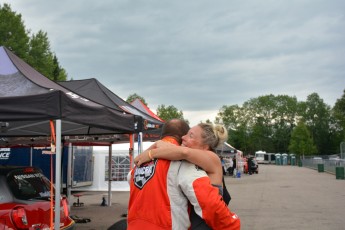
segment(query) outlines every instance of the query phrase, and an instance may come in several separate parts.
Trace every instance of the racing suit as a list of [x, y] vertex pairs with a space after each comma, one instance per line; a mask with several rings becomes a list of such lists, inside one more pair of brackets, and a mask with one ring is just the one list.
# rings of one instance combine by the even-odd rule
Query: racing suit
[[[211, 228], [216, 229], [240, 229], [240, 221], [236, 214], [231, 213], [219, 194], [218, 189], [211, 184], [207, 174], [196, 166], [186, 161], [172, 161], [161, 159], [156, 159], [138, 168], [134, 168], [131, 173], [130, 188], [130, 195], [128, 209], [128, 230], [135, 230], [139, 229], [156, 230], [170, 229], [177, 230], [186, 230], [190, 228], [189, 210], [188, 208], [189, 202], [194, 206], [196, 213], [202, 217]], [[170, 138], [168, 141], [172, 142]]]

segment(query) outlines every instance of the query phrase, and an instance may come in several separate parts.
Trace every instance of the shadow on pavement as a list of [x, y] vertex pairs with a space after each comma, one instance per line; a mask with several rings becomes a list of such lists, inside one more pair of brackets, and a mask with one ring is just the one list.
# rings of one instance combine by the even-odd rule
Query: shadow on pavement
[[118, 221], [114, 224], [107, 229], [109, 230], [126, 230], [127, 228], [127, 219], [122, 219]]

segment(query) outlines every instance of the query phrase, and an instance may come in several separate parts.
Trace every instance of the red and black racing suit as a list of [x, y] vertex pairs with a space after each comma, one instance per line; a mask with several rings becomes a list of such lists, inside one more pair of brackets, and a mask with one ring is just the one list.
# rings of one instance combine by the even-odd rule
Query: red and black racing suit
[[[193, 205], [196, 213], [203, 218], [212, 229], [240, 229], [240, 220], [237, 215], [231, 212], [223, 201], [218, 189], [210, 184], [210, 180], [205, 172], [194, 165], [186, 161], [172, 161], [161, 159], [156, 159], [138, 168], [134, 168], [131, 173], [130, 188], [130, 196], [128, 208], [128, 223], [127, 230], [134, 230], [140, 229], [151, 230], [161, 230], [165, 229], [182, 230], [187, 230], [191, 227], [188, 208], [189, 202]], [[166, 139], [171, 142], [171, 138]]]

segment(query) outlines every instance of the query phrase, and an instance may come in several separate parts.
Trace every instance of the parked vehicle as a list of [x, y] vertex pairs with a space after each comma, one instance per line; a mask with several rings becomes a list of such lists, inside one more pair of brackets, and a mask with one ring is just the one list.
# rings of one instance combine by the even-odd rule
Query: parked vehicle
[[260, 164], [265, 163], [265, 159], [266, 153], [267, 152], [263, 151], [259, 150], [261, 151], [256, 151], [255, 154], [255, 158], [257, 162], [258, 163]]
[[[45, 177], [40, 169], [34, 167], [12, 166], [0, 166], [0, 229], [50, 229], [53, 222], [50, 220], [54, 219], [54, 212], [51, 212], [51, 205], [55, 203], [55, 201], [51, 202], [51, 185], [49, 180]], [[62, 196], [60, 206], [61, 206], [60, 217], [60, 229], [75, 229], [75, 222], [69, 217], [69, 213], [67, 199]]]
[[258, 163], [254, 157], [249, 157], [250, 161], [249, 159], [249, 165], [248, 162], [248, 158], [244, 158], [244, 173], [248, 174], [247, 173], [249, 172], [248, 167], [251, 167], [251, 172], [254, 173], [258, 174], [259, 168]]

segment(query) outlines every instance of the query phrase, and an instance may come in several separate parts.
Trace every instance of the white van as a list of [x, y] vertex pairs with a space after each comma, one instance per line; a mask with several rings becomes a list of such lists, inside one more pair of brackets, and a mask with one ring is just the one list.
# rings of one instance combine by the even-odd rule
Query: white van
[[256, 151], [255, 154], [255, 158], [258, 164], [262, 164], [265, 163], [265, 158], [266, 152], [264, 151], [259, 150], [261, 151]]

